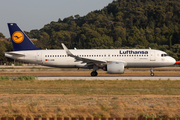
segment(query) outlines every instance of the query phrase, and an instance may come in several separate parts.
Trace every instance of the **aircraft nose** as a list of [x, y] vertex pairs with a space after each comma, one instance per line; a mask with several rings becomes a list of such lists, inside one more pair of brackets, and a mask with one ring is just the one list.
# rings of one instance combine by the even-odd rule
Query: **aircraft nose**
[[168, 60], [169, 65], [173, 65], [176, 64], [176, 60], [172, 57], [170, 57], [166, 60]]
[[176, 61], [173, 57], [172, 60], [171, 60], [174, 66], [175, 63], [176, 65]]

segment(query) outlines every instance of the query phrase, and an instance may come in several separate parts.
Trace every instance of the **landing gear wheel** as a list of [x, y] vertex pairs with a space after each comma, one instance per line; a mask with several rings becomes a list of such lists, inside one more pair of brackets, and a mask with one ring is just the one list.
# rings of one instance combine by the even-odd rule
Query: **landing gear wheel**
[[152, 67], [150, 70], [151, 73], [149, 74], [152, 76], [154, 76], [153, 69]]
[[154, 76], [154, 73], [149, 74], [152, 76]]
[[99, 74], [95, 71], [92, 71], [91, 74], [91, 76], [97, 76]]

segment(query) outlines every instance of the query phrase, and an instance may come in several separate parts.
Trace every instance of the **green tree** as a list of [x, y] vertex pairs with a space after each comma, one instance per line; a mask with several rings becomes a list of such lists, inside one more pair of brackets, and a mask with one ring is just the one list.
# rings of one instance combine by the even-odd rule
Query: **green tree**
[[77, 13], [74, 17], [76, 18], [74, 19], [79, 19], [80, 17], [79, 13], [78, 15]]
[[4, 56], [4, 52], [8, 49], [6, 47], [6, 43], [4, 41], [0, 41], [0, 61], [4, 61], [4, 62], [8, 59]]
[[51, 41], [50, 40], [50, 36], [45, 32], [43, 32], [39, 34], [38, 38], [37, 47], [44, 49], [48, 48], [49, 50], [51, 48], [51, 44], [50, 46]]
[[112, 30], [113, 34], [114, 42], [118, 41], [119, 44], [120, 43], [121, 40], [121, 45], [120, 44], [118, 45], [120, 45], [119, 48], [122, 44], [123, 45], [125, 45], [123, 46], [127, 45], [126, 34], [126, 29], [122, 27], [115, 27], [114, 30], [113, 32]]
[[5, 35], [4, 37], [3, 33], [0, 32], [0, 38], [5, 38]]

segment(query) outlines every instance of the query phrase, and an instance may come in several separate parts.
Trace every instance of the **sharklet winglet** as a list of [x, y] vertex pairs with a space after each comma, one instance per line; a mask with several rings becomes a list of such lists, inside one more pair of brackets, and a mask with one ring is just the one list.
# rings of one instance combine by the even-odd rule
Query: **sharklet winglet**
[[66, 52], [67, 55], [70, 56], [74, 57], [75, 55], [72, 54], [66, 46], [62, 43], [61, 43], [63, 48]]

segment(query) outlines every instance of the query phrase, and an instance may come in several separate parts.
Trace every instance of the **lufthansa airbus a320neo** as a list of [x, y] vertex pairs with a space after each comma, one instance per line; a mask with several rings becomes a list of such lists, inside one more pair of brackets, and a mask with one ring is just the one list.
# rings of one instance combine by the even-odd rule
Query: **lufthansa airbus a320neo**
[[124, 72], [124, 68], [150, 68], [150, 76], [154, 76], [153, 70], [152, 68], [157, 67], [162, 67], [174, 65], [176, 62], [176, 60], [168, 55], [167, 53], [159, 50], [149, 49], [71, 49], [69, 50], [62, 42], [62, 48], [63, 46], [64, 50], [43, 50], [36, 47], [25, 34], [17, 25], [16, 23], [8, 23], [8, 25], [11, 37], [14, 50], [14, 51], [4, 53], [6, 57], [26, 62], [39, 64], [39, 65], [56, 67], [63, 68], [82, 68], [93, 69], [91, 73], [91, 76], [96, 76], [98, 75], [97, 71], [98, 69], [102, 69], [106, 71], [110, 74], [123, 74]]

